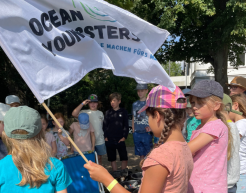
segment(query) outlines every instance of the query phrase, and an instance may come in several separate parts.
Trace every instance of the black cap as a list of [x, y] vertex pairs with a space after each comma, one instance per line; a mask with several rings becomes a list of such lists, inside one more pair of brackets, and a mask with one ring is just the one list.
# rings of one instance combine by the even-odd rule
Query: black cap
[[98, 99], [97, 95], [93, 94], [89, 95], [88, 99], [92, 102], [98, 102]]
[[192, 90], [187, 93], [187, 95], [192, 95], [201, 98], [205, 98], [213, 95], [218, 97], [222, 99], [223, 99], [223, 87], [217, 82], [213, 80], [202, 80], [195, 84], [194, 88]]
[[148, 89], [148, 84], [137, 84], [135, 91], [136, 90], [141, 90]]

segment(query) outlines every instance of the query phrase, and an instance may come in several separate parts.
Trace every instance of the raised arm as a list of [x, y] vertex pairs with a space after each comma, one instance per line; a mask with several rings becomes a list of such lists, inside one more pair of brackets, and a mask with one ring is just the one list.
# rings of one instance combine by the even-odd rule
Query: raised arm
[[72, 115], [73, 117], [78, 118], [79, 113], [83, 107], [84, 106], [86, 105], [91, 101], [87, 99], [88, 100], [83, 101], [80, 105], [79, 103], [79, 106], [78, 106], [73, 110]]

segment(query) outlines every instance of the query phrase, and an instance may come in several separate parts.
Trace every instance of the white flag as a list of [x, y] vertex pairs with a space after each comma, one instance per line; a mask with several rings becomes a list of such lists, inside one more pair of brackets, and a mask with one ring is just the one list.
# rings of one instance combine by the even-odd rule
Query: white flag
[[8, 56], [23, 78], [37, 98], [40, 103], [80, 81], [86, 74], [94, 69], [99, 68], [112, 69], [114, 74], [118, 76], [125, 76], [134, 78], [138, 82], [156, 83], [166, 86], [171, 90], [175, 90], [175, 86], [165, 71], [153, 55], [166, 39], [169, 34], [166, 30], [160, 29], [134, 15], [129, 12], [100, 0], [61, 0], [57, 1], [45, 0], [0, 0], [0, 45]]

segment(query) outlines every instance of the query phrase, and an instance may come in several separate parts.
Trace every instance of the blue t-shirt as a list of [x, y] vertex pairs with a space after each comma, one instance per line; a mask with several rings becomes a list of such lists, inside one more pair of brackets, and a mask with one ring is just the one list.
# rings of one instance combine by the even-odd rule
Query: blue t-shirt
[[132, 108], [132, 113], [134, 117], [134, 132], [141, 133], [145, 133], [146, 131], [145, 129], [148, 125], [149, 127], [148, 120], [148, 116], [146, 115], [146, 111], [142, 112], [143, 113], [138, 114], [138, 112], [146, 103], [146, 101], [137, 101], [133, 103]]
[[196, 130], [199, 125], [201, 124], [201, 120], [196, 119], [195, 117], [192, 117], [188, 119], [186, 123], [187, 137], [186, 141], [189, 142], [192, 135], [192, 131]]
[[50, 165], [47, 165], [48, 169], [45, 169], [45, 174], [49, 176], [48, 180], [38, 188], [29, 188], [30, 186], [28, 185], [24, 186], [20, 186], [16, 185], [19, 184], [22, 178], [22, 176], [20, 172], [19, 172], [12, 159], [12, 155], [7, 155], [5, 158], [0, 161], [0, 193], [5, 193], [9, 192], [22, 193], [56, 193], [54, 192], [63, 190], [69, 186], [72, 182], [72, 181], [63, 164], [61, 161], [55, 158], [50, 158], [53, 164], [52, 170], [50, 170]]

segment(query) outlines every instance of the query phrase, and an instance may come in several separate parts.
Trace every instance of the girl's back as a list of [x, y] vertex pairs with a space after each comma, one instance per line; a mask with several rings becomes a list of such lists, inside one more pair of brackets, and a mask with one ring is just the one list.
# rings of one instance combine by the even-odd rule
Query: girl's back
[[0, 161], [0, 193], [14, 192], [19, 193], [19, 192], [24, 193], [28, 192], [29, 193], [33, 192], [34, 193], [52, 193], [66, 189], [68, 185], [70, 185], [72, 181], [68, 174], [65, 170], [63, 163], [59, 160], [55, 158], [51, 158], [51, 159], [53, 166], [51, 170], [50, 171], [51, 166], [47, 164], [48, 169], [49, 170], [45, 169], [45, 174], [49, 176], [49, 177], [46, 183], [42, 184], [39, 188], [31, 188], [31, 190], [29, 185], [23, 186], [19, 186], [20, 181], [22, 177], [21, 174], [15, 165], [12, 158], [12, 155], [9, 155]]
[[164, 185], [162, 192], [169, 193], [179, 192], [180, 193], [186, 193], [188, 184], [193, 168], [193, 161], [190, 149], [189, 148], [187, 142], [173, 141], [168, 141], [152, 151], [151, 153], [144, 162], [143, 167], [143, 175], [144, 177], [145, 170], [149, 167], [157, 165], [160, 165], [167, 168], [169, 172], [169, 174]]
[[[204, 146], [204, 147], [195, 153], [194, 160], [194, 169], [190, 179], [190, 183], [188, 191], [189, 193], [198, 192], [211, 192], [216, 193], [227, 192], [227, 157], [228, 135], [228, 128], [220, 119], [216, 119], [218, 120], [208, 122], [201, 129], [200, 125], [195, 132], [194, 130], [192, 135], [191, 140], [195, 139], [199, 134], [204, 133], [217, 137], [213, 141]], [[220, 184], [220, 186], [217, 185]]]

